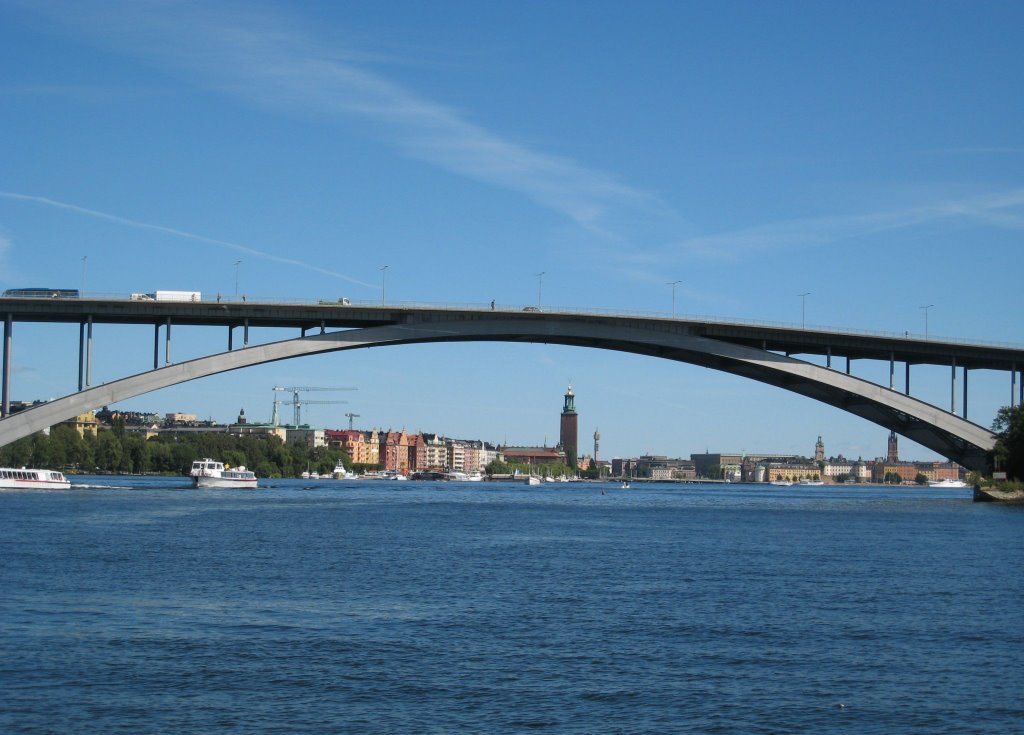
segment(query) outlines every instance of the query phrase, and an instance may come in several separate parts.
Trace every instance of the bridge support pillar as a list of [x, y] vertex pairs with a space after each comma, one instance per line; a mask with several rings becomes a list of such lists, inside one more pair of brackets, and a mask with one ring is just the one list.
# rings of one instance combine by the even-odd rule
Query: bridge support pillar
[[171, 365], [171, 320], [169, 316], [165, 323], [166, 330], [165, 335], [165, 365]]
[[962, 370], [963, 378], [963, 391], [962, 414], [962, 418], [966, 419], [968, 411], [968, 370], [967, 366], [963, 366]]
[[9, 313], [5, 316], [4, 327], [4, 335], [2, 377], [2, 399], [0, 399], [0, 418], [10, 415], [10, 386], [13, 315]]
[[895, 360], [894, 353], [890, 352], [889, 379], [889, 389], [894, 391], [895, 385]]
[[248, 347], [249, 343], [249, 320], [247, 317], [244, 321], [243, 332], [243, 347]]
[[846, 374], [849, 375], [851, 374], [851, 359], [850, 357], [846, 357]]
[[155, 327], [153, 361], [153, 369], [156, 370], [159, 366], [159, 353], [160, 331], [160, 324], [156, 322]]
[[325, 321], [321, 319], [320, 326], [320, 334], [324, 334], [326, 330], [325, 327]]
[[956, 415], [957, 411], [956, 402], [956, 359], [953, 357], [951, 365], [951, 401], [950, 414]]
[[84, 347], [85, 325], [85, 321], [80, 322], [79, 346], [78, 367], [78, 390], [82, 392], [84, 385]]
[[832, 347], [828, 346], [826, 352], [826, 367], [830, 369], [832, 368], [832, 355], [831, 348]]
[[1016, 364], [1012, 364], [1011, 367], [1010, 402], [1010, 406], [1013, 407], [1017, 404], [1017, 369]]
[[905, 365], [905, 395], [910, 396], [910, 364], [908, 361]]
[[86, 334], [85, 373], [85, 387], [91, 386], [91, 364], [92, 346], [93, 320], [91, 315], [87, 318], [86, 329]]
[[232, 351], [233, 347], [233, 331], [234, 327], [229, 325], [228, 328], [228, 334], [227, 351]]

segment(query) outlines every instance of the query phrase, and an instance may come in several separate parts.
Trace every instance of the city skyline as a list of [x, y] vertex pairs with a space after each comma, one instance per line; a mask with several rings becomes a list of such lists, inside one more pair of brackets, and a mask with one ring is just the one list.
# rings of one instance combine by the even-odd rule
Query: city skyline
[[[1023, 66], [1015, 31], [1024, 21], [1020, 4], [837, 5], [651, 2], [639, 9], [610, 4], [474, 7], [453, 3], [293, 8], [285, 4], [33, 3], [0, 0], [0, 61], [5, 71], [0, 114], [0, 288], [52, 286], [118, 294], [180, 288], [233, 296], [400, 302], [498, 303], [717, 316], [1024, 344], [1016, 297], [1024, 225], [1024, 103], [1014, 91]], [[444, 414], [452, 435], [526, 439], [537, 425], [550, 426], [548, 396], [564, 390], [567, 375], [586, 398], [583, 436], [601, 426], [602, 453], [635, 456], [683, 447], [806, 453], [807, 437], [822, 434], [845, 457], [884, 455], [887, 430], [805, 398], [729, 375], [646, 357], [546, 345], [464, 344], [410, 346], [294, 360], [185, 384], [124, 403], [165, 412], [199, 406], [225, 421], [242, 407], [260, 417], [267, 385], [357, 385], [347, 409], [380, 426], [424, 426]], [[47, 399], [74, 391], [77, 326], [15, 325], [13, 399]], [[101, 326], [95, 334], [94, 381], [106, 381], [146, 368], [152, 339], [145, 328]], [[986, 426], [1009, 400], [1009, 379], [972, 373], [970, 418]], [[223, 334], [175, 328], [175, 360], [223, 349]], [[917, 367], [913, 394], [938, 406], [948, 405], [948, 369]], [[884, 384], [887, 365], [859, 363], [855, 372]], [[937, 455], [901, 439], [907, 453], [926, 460]], [[254, 329], [253, 342], [283, 338], [279, 332]]]

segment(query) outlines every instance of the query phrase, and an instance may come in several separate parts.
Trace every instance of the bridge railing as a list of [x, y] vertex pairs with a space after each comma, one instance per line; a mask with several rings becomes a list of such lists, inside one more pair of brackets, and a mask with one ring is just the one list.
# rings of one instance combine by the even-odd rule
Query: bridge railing
[[[932, 334], [927, 336], [910, 332], [897, 332], [848, 328], [811, 324], [804, 326], [789, 322], [682, 313], [677, 312], [674, 316], [665, 312], [642, 310], [588, 308], [545, 305], [541, 307], [531, 304], [456, 302], [389, 301], [382, 304], [379, 300], [339, 298], [332, 299], [290, 298], [254, 296], [204, 295], [193, 303], [274, 306], [320, 306], [415, 309], [435, 311], [491, 311], [503, 313], [533, 313], [538, 312], [576, 316], [604, 316], [698, 322], [735, 326], [767, 327], [802, 332], [814, 332], [839, 335], [851, 335], [975, 346], [1020, 349], [1024, 346], [1016, 343], [944, 337]], [[81, 292], [77, 300], [138, 301], [138, 297], [131, 294], [102, 292]], [[160, 303], [183, 303], [172, 301], [164, 301]], [[27, 296], [25, 300], [36, 300]], [[153, 299], [142, 299], [149, 303]]]

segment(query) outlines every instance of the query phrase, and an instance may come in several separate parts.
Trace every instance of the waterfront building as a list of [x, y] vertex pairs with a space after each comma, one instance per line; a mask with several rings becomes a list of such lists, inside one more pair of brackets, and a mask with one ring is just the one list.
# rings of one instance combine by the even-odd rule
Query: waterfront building
[[61, 425], [72, 427], [83, 439], [86, 434], [95, 437], [98, 433], [100, 426], [100, 421], [93, 413], [84, 413], [78, 415], [71, 419], [61, 422]]
[[406, 474], [414, 471], [425, 470], [426, 452], [426, 446], [422, 434], [409, 434], [404, 429], [400, 431], [389, 431], [381, 433], [380, 444], [381, 463], [384, 470]]
[[377, 466], [380, 461], [378, 430], [374, 429], [370, 431], [354, 430], [325, 430], [325, 436], [328, 448], [344, 450], [349, 456], [353, 464], [368, 466]]
[[738, 472], [744, 481], [754, 481], [748, 476], [743, 474], [744, 466], [748, 467], [748, 471], [753, 472], [753, 467], [760, 463], [787, 463], [801, 461], [803, 459], [795, 455], [775, 454], [750, 454], [742, 452], [722, 453], [714, 453], [706, 452], [701, 454], [691, 454], [690, 459], [694, 464], [697, 476], [712, 479], [720, 479], [725, 475], [733, 478]]
[[287, 426], [283, 427], [285, 430], [285, 441], [288, 443], [294, 443], [303, 444], [311, 449], [327, 446], [326, 435], [324, 429], [318, 429], [303, 425], [298, 427]]
[[574, 393], [570, 383], [564, 397], [564, 402], [560, 420], [560, 436], [559, 445], [565, 454], [567, 464], [571, 467], [576, 467], [578, 452], [578, 416], [574, 404]]
[[270, 424], [245, 423], [247, 424], [236, 424], [227, 427], [227, 433], [240, 436], [274, 436], [278, 438], [284, 443], [287, 439], [287, 427], [277, 426]]
[[449, 465], [447, 441], [436, 434], [428, 433], [421, 433], [424, 442], [423, 457], [423, 467], [418, 469], [438, 471], [445, 471], [449, 469]]
[[818, 465], [804, 461], [794, 461], [792, 462], [769, 462], [764, 464], [765, 469], [764, 478], [765, 482], [787, 481], [792, 482], [798, 482], [804, 480], [814, 481], [820, 479], [820, 469]]
[[447, 440], [446, 445], [446, 455], [447, 465], [452, 471], [461, 472], [466, 471], [466, 442], [457, 440]]
[[164, 424], [168, 426], [194, 426], [199, 423], [196, 415], [195, 414], [175, 412], [165, 414]]
[[504, 462], [534, 465], [539, 465], [551, 463], [565, 463], [565, 453], [557, 448], [541, 447], [510, 447], [501, 447], [500, 454]]
[[924, 477], [926, 481], [957, 480], [963, 479], [964, 472], [962, 467], [954, 463], [948, 462], [892, 462], [877, 460], [872, 467], [872, 481], [882, 483], [890, 481], [897, 476], [901, 483], [911, 484], [917, 482], [920, 476]]

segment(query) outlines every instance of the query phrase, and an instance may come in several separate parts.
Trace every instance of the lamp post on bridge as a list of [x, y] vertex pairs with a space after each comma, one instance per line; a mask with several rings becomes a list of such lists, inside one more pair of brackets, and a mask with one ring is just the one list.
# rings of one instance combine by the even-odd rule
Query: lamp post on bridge
[[542, 305], [542, 289], [543, 277], [545, 274], [545, 272], [541, 272], [536, 274], [538, 279], [538, 300], [537, 305], [540, 309]]
[[234, 262], [235, 272], [235, 298], [237, 299], [238, 294], [239, 274], [239, 267], [242, 261], [238, 260]]
[[801, 297], [802, 303], [801, 312], [802, 316], [801, 325], [802, 329], [805, 329], [805, 312], [806, 296], [811, 295], [811, 291], [797, 295]]
[[929, 309], [934, 307], [934, 304], [927, 305], [918, 307], [924, 310], [925, 320], [925, 339], [927, 342], [929, 333], [928, 324]]
[[386, 272], [389, 267], [388, 265], [385, 265], [380, 268], [382, 275], [381, 279], [382, 301], [382, 306], [386, 304], [385, 291], [385, 282]]
[[675, 299], [676, 287], [682, 280], [677, 280], [669, 283], [665, 284], [670, 286], [672, 290], [672, 317], [675, 318], [676, 312], [675, 303]]

